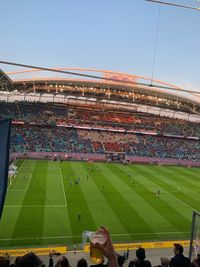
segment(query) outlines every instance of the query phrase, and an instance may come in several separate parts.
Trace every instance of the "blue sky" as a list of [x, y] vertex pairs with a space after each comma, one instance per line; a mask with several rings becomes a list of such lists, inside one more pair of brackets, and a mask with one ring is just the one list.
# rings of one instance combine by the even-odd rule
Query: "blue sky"
[[[156, 27], [158, 19], [159, 5], [140, 0], [33, 0], [7, 0], [1, 2], [0, 15], [0, 60], [47, 67], [84, 67], [119, 71], [151, 77], [152, 73], [153, 59], [155, 45]], [[160, 9], [160, 15], [156, 59], [155, 63], [154, 78], [179, 85], [189, 89], [200, 90], [200, 53], [199, 49], [200, 37], [199, 31], [200, 19], [200, 12], [180, 8], [176, 8], [162, 5]], [[170, 0], [172, 2], [197, 6], [194, 0]], [[4, 70], [13, 70], [13, 68], [0, 64], [0, 68]]]

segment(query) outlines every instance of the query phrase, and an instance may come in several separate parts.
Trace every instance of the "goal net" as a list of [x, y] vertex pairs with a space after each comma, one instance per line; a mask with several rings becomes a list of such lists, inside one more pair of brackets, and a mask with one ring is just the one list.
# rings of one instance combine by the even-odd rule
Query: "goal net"
[[200, 254], [200, 213], [194, 210], [193, 209], [192, 222], [191, 238], [190, 241], [189, 258], [192, 259], [198, 255], [196, 254]]

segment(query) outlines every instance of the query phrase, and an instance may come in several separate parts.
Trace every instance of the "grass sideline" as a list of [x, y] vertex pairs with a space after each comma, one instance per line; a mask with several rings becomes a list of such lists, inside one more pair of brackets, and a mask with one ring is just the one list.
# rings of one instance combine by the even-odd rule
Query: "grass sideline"
[[[65, 162], [41, 160], [21, 160], [17, 161], [18, 168], [18, 174], [9, 186], [0, 227], [0, 248], [60, 245], [66, 245], [70, 248], [74, 243], [81, 244], [81, 233], [86, 230], [95, 230], [101, 225], [107, 226], [110, 230], [114, 243], [131, 243], [149, 241], [186, 240], [190, 237], [192, 209], [198, 210], [200, 205], [199, 197], [200, 189], [200, 169], [180, 167], [144, 165], [124, 165], [109, 163]], [[156, 195], [159, 189], [160, 195]]]

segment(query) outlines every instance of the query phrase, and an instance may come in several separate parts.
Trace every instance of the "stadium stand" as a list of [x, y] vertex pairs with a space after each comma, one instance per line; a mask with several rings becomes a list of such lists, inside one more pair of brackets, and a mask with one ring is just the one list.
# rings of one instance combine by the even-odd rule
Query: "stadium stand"
[[200, 133], [199, 124], [186, 121], [169, 118], [165, 118], [155, 115], [140, 113], [130, 113], [124, 114], [124, 111], [122, 114], [111, 111], [106, 112], [106, 116], [101, 110], [95, 111], [81, 108], [79, 111], [74, 107], [61, 104], [49, 103], [16, 102], [12, 103], [6, 102], [1, 102], [0, 109], [0, 118], [5, 118], [10, 117], [16, 120], [22, 121], [25, 123], [35, 123], [41, 125], [57, 124], [70, 125], [89, 126], [100, 125], [102, 128], [111, 126], [115, 129], [130, 129], [140, 131], [152, 131], [159, 134], [168, 134], [176, 136], [182, 136], [199, 137]]
[[161, 158], [180, 159], [195, 161], [199, 161], [199, 152], [200, 144], [199, 140], [200, 130], [199, 124], [170, 118], [165, 118], [154, 115], [135, 113], [116, 113], [112, 111], [102, 112], [101, 109], [93, 111], [86, 109], [77, 110], [77, 107], [68, 106], [63, 104], [20, 102], [9, 103], [1, 102], [0, 109], [0, 118], [4, 118], [13, 117], [11, 152], [56, 152], [93, 153], [122, 152], [132, 156]]
[[[114, 132], [104, 132], [92, 130], [85, 130], [62, 127], [27, 125], [15, 125], [12, 129], [12, 135], [11, 152], [60, 152], [95, 153], [118, 152], [124, 152], [128, 155], [131, 155], [145, 157], [168, 158], [177, 159], [185, 159], [195, 161], [199, 161], [200, 157], [199, 154], [200, 144], [199, 140], [189, 140], [185, 138], [183, 139], [151, 135], [118, 133], [116, 137]], [[99, 136], [99, 142], [92, 138], [94, 135]]]

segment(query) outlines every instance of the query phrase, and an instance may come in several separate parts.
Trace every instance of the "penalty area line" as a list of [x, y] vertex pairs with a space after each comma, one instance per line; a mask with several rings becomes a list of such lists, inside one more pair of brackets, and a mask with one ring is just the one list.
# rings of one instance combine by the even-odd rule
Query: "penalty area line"
[[31, 172], [30, 179], [29, 180], [25, 191], [28, 191], [28, 188], [30, 184], [32, 178], [32, 174]]
[[[181, 233], [179, 234], [187, 233], [191, 233], [188, 231], [186, 232], [166, 232], [150, 233], [140, 233], [136, 234], [138, 233], [121, 234], [111, 234], [111, 237], [118, 236], [123, 236], [136, 235], [134, 236], [141, 235], [149, 235], [149, 234], [153, 235], [164, 234], [162, 235], [174, 234]], [[64, 236], [51, 236], [43, 237], [39, 237], [40, 241], [42, 239], [62, 239], [69, 238], [82, 237], [82, 235], [68, 235]], [[25, 238], [10, 238], [0, 239], [0, 241], [18, 240], [35, 240], [39, 238], [37, 237], [29, 237]]]
[[60, 168], [59, 167], [59, 172], [61, 179], [62, 186], [64, 198], [66, 208], [68, 206], [66, 196], [64, 185], [63, 180], [63, 176]]
[[38, 208], [36, 207], [48, 208], [48, 207], [50, 208], [54, 208], [59, 207], [57, 208], [62, 207], [66, 207], [66, 205], [6, 205], [3, 207], [10, 208]]

